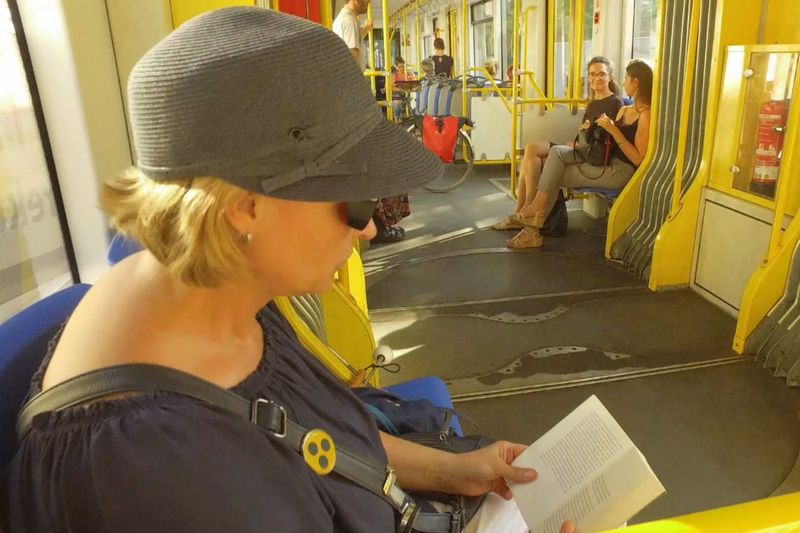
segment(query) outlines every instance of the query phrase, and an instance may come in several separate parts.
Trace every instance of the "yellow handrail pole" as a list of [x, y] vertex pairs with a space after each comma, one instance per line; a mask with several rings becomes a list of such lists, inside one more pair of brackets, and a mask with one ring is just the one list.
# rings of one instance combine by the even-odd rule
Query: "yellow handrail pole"
[[574, 57], [575, 51], [574, 47], [575, 37], [575, 31], [574, 0], [569, 2], [568, 20], [569, 19], [568, 35], [567, 40], [568, 45], [572, 45], [573, 52], [572, 55], [572, 60], [569, 62], [567, 70], [568, 76], [568, 82], [565, 88], [565, 96], [573, 99], [576, 95], [573, 94], [574, 68]]
[[322, 25], [327, 28], [331, 30], [332, 24], [332, 2], [325, 0], [321, 0], [320, 5], [320, 17]]
[[523, 104], [539, 104], [558, 103], [578, 105], [583, 105], [587, 104], [587, 100], [582, 98], [523, 98], [518, 100], [518, 103]]
[[461, 5], [461, 37], [460, 42], [461, 50], [462, 88], [462, 117], [467, 117], [467, 100], [468, 96], [467, 87], [467, 50], [468, 46], [467, 23], [467, 0], [462, 0]]
[[554, 95], [554, 77], [555, 73], [554, 58], [555, 26], [555, 2], [547, 2], [547, 15], [548, 21], [547, 26], [548, 30], [547, 37], [547, 65], [546, 88], [548, 96], [553, 97]]
[[584, 0], [575, 0], [574, 23], [574, 43], [573, 72], [572, 83], [573, 87], [572, 94], [572, 98], [579, 98], [583, 96], [581, 82], [582, 72], [583, 45], [584, 7]]
[[491, 92], [497, 92], [498, 96], [506, 109], [513, 114], [511, 105], [508, 100], [503, 94], [502, 90], [498, 87], [495, 81], [489, 73], [484, 67], [471, 67], [467, 70], [472, 71], [476, 71], [480, 72], [486, 76], [491, 86]]
[[403, 8], [400, 13], [401, 21], [401, 44], [400, 48], [401, 52], [401, 56], [405, 59], [407, 56], [405, 45], [406, 41], [407, 29], [406, 25], [407, 23], [405, 12], [405, 9]]
[[[375, 72], [374, 56], [373, 52], [374, 48], [374, 38], [373, 33], [371, 30], [368, 34], [368, 59], [369, 71]], [[374, 76], [370, 76], [370, 81], [371, 87], [373, 94], [376, 94], [376, 81]], [[367, 9], [367, 20], [372, 20], [372, 14], [371, 3], [369, 3]]]
[[[519, 57], [519, 30], [520, 0], [514, 0], [513, 17], [513, 27], [512, 34], [513, 38], [512, 51], [512, 78], [511, 82], [512, 86], [512, 108], [509, 108], [512, 114], [511, 121], [511, 144], [510, 157], [511, 161], [510, 170], [510, 191], [513, 198], [517, 198], [516, 190], [517, 172], [516, 174], [517, 158], [517, 129], [518, 123], [517, 119], [518, 113], [522, 108], [517, 106], [517, 99], [519, 96], [516, 74]], [[505, 99], [499, 92], [498, 96]]]
[[421, 47], [420, 10], [419, 0], [415, 2], [416, 6], [415, 17], [416, 39], [416, 48], [417, 64], [421, 73]]
[[674, 185], [673, 192], [671, 217], [680, 209], [683, 169], [685, 160], [689, 118], [691, 106], [690, 105], [696, 58], [700, 13], [700, 2], [693, 2], [690, 23], [690, 31], [688, 44], [682, 100], [680, 123], [676, 156]]
[[533, 71], [522, 71], [521, 74], [525, 77], [529, 79], [534, 89], [539, 95], [541, 99], [546, 99], [547, 97], [543, 90], [538, 84], [533, 76]]
[[383, 68], [386, 73], [384, 77], [385, 99], [387, 104], [386, 113], [389, 122], [393, 121], [392, 94], [393, 89], [391, 75], [390, 50], [389, 20], [388, 5], [388, 0], [382, 0], [381, 6], [382, 10], [383, 41], [384, 57], [384, 63]]
[[[782, 225], [790, 194], [791, 182], [789, 178], [800, 179], [796, 172], [788, 172], [788, 169], [794, 169], [795, 150], [784, 151], [778, 183], [775, 210], [767, 256], [767, 261], [771, 260], [778, 252], [782, 242], [783, 234]], [[783, 147], [789, 147], [797, 146], [798, 136], [798, 127], [794, 126], [786, 129]], [[786, 123], [796, 125], [800, 119], [800, 106], [791, 106], [790, 114]], [[795, 73], [794, 87], [800, 86], [800, 70]]]

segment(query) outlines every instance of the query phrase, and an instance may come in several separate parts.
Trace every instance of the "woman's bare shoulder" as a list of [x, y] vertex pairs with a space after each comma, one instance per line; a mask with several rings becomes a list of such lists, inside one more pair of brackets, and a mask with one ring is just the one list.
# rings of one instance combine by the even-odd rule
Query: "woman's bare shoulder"
[[102, 367], [129, 362], [130, 354], [141, 353], [141, 348], [147, 343], [151, 320], [147, 311], [152, 303], [152, 294], [137, 271], [138, 261], [133, 257], [120, 263], [101, 276], [80, 302], [68, 320], [56, 346], [44, 377], [43, 386], [47, 388], [77, 375]]

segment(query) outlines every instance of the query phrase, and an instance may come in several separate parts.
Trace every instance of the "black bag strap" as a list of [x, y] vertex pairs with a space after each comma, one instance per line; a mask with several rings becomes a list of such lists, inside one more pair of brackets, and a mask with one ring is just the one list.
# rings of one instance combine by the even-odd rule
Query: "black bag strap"
[[[99, 369], [74, 377], [36, 395], [23, 406], [17, 421], [17, 437], [21, 441], [31, 428], [34, 417], [45, 412], [56, 411], [120, 393], [163, 391], [183, 395], [206, 403], [255, 424], [273, 438], [303, 455], [303, 442], [310, 431], [291, 420], [282, 406], [268, 399], [260, 398], [251, 401], [212, 383], [182, 371], [158, 365], [144, 364], [126, 364]], [[398, 532], [443, 533], [461, 532], [461, 509], [453, 513], [421, 513], [414, 500], [395, 483], [396, 477], [391, 467], [369, 456], [340, 446], [335, 446], [336, 457], [333, 472], [378, 495], [390, 503], [399, 514]]]

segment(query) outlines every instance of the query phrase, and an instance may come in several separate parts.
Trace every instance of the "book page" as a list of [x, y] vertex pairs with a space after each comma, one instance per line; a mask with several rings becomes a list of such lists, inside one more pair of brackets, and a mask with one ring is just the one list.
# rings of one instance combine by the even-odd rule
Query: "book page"
[[616, 527], [626, 521], [664, 490], [638, 450], [596, 396], [592, 396], [527, 449], [514, 461], [514, 465], [535, 468], [540, 475], [534, 483], [513, 485], [511, 489], [526, 521], [533, 533], [557, 533], [562, 521], [572, 519], [580, 530], [587, 531]]

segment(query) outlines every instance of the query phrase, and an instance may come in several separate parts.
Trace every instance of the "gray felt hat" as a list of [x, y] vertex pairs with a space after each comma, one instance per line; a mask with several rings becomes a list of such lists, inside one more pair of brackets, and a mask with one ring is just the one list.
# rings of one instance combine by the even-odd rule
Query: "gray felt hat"
[[441, 175], [442, 163], [409, 134], [386, 121], [348, 48], [338, 36], [321, 26], [296, 17], [256, 7], [236, 7], [209, 12], [188, 21], [146, 53], [131, 72], [128, 88], [128, 103], [139, 168], [153, 180], [212, 176], [222, 178], [244, 189], [284, 199], [314, 201], [353, 201], [403, 194]]

